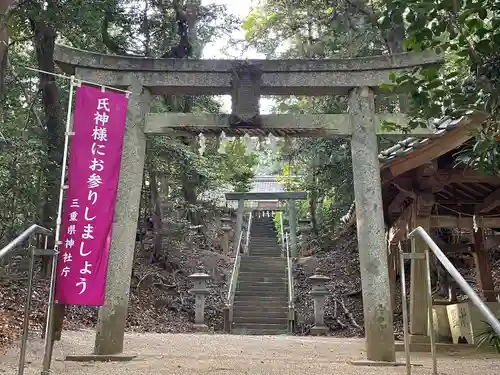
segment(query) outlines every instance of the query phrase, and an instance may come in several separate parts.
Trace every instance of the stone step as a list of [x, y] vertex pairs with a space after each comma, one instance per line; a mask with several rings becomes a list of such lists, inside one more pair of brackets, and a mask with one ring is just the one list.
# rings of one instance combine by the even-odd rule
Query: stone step
[[245, 263], [241, 262], [239, 270], [242, 272], [260, 272], [261, 274], [269, 272], [274, 273], [279, 272], [286, 273], [286, 263], [284, 262], [280, 264], [269, 264], [265, 262], [247, 263], [246, 261]]
[[244, 334], [253, 335], [251, 334], [259, 335], [263, 335], [270, 334], [268, 335], [283, 334], [287, 334], [287, 325], [281, 324], [261, 324], [257, 323], [255, 324], [247, 323], [244, 324], [235, 324], [232, 328], [232, 333], [240, 334]]
[[264, 261], [261, 259], [257, 262], [245, 261], [241, 261], [240, 264], [240, 270], [243, 268], [253, 268], [257, 270], [264, 270], [262, 271], [269, 270], [284, 270], [286, 266], [286, 261], [284, 261], [284, 259], [279, 262], [272, 262], [272, 258], [269, 262]]
[[275, 299], [275, 302], [268, 301], [264, 303], [259, 302], [254, 300], [238, 300], [235, 298], [233, 305], [233, 311], [239, 311], [249, 313], [261, 313], [265, 312], [276, 313], [283, 313], [288, 311], [288, 298], [283, 298]]
[[288, 298], [287, 294], [278, 296], [264, 296], [260, 295], [254, 296], [248, 296], [240, 295], [236, 292], [234, 300], [234, 306], [258, 306], [279, 307], [288, 306]]
[[[276, 268], [280, 267], [284, 267], [287, 263], [285, 258], [274, 256], [263, 256], [257, 255], [253, 256], [251, 255], [244, 260], [243, 258], [240, 262], [240, 268], [242, 265], [247, 266], [257, 266], [276, 267]], [[257, 260], [253, 260], [254, 256]]]
[[240, 265], [245, 264], [251, 265], [260, 264], [279, 266], [286, 264], [286, 258], [282, 257], [271, 257], [265, 256], [251, 255], [249, 256], [245, 256], [241, 258]]
[[249, 252], [250, 256], [259, 256], [260, 253], [264, 256], [274, 255], [275, 256], [281, 256], [281, 249], [276, 247], [266, 247], [258, 246], [254, 247], [250, 246], [249, 248]]
[[251, 259], [255, 257], [250, 254], [247, 258], [249, 260], [241, 260], [240, 265], [251, 266], [266, 266], [279, 268], [277, 267], [283, 267], [287, 264], [286, 259], [281, 257], [275, 256], [255, 256], [256, 260]]
[[275, 282], [253, 281], [249, 281], [245, 279], [240, 279], [238, 282], [238, 291], [242, 288], [253, 288], [257, 289], [278, 288], [286, 288], [287, 284], [286, 280], [280, 280]]
[[238, 281], [239, 285], [248, 286], [254, 286], [258, 287], [263, 286], [274, 286], [272, 285], [280, 286], [282, 285], [287, 286], [287, 278], [283, 277], [277, 277], [269, 278], [257, 277], [253, 278], [247, 277], [240, 277]]
[[[260, 271], [259, 273], [258, 269], [251, 270], [249, 269], [240, 270], [238, 277], [238, 282], [245, 282], [247, 276], [249, 282], [255, 280], [256, 276], [262, 278], [266, 278], [266, 280], [273, 280], [273, 283], [277, 279], [287, 278], [287, 274], [285, 269], [280, 268], [280, 269], [273, 271], [266, 271], [268, 272]], [[282, 281], [277, 281], [280, 282]]]
[[247, 282], [273, 283], [278, 282], [287, 281], [288, 279], [285, 270], [279, 269], [280, 274], [275, 274], [267, 275], [257, 270], [253, 272], [244, 272], [240, 271], [239, 274], [238, 279]]
[[240, 267], [238, 278], [239, 281], [243, 280], [241, 274], [241, 273], [246, 274], [250, 273], [254, 274], [259, 273], [261, 277], [274, 278], [282, 278], [287, 277], [287, 271], [285, 267], [270, 268], [262, 267], [258, 267], [246, 266], [244, 267]]
[[[272, 262], [267, 258], [269, 257], [261, 256], [263, 257], [253, 256], [243, 256], [241, 259], [242, 262], [246, 262], [244, 261], [251, 262], [255, 262], [259, 261], [259, 258], [264, 258], [261, 260], [267, 263]], [[281, 258], [281, 262], [287, 261], [285, 259], [285, 258]], [[279, 263], [279, 260], [277, 259], [273, 261], [276, 263]]]
[[257, 291], [253, 290], [245, 290], [241, 291], [236, 291], [235, 296], [235, 301], [237, 297], [239, 299], [245, 298], [249, 299], [257, 297], [257, 298], [261, 297], [265, 297], [277, 299], [282, 298], [286, 298], [288, 294], [286, 290], [270, 290], [266, 291], [262, 290]]
[[233, 320], [234, 324], [280, 324], [286, 327], [288, 319], [287, 315], [283, 315], [278, 317], [270, 316], [264, 314], [260, 316], [239, 316], [233, 315]]
[[250, 242], [248, 248], [251, 250], [261, 250], [259, 249], [266, 250], [277, 250], [282, 248], [276, 243], [264, 243], [258, 242], [260, 243], [254, 242], [256, 243]]
[[250, 250], [249, 253], [250, 257], [270, 258], [275, 258], [286, 259], [281, 256], [281, 251], [266, 251], [268, 252], [260, 251], [254, 251]]
[[278, 297], [273, 297], [269, 300], [264, 302], [261, 300], [254, 300], [255, 296], [253, 297], [243, 296], [239, 296], [241, 297], [236, 297], [233, 303], [233, 307], [234, 311], [253, 311], [258, 312], [277, 311], [281, 311], [281, 309], [288, 309], [288, 298]]
[[256, 310], [238, 308], [238, 309], [233, 308], [233, 317], [246, 317], [250, 318], [254, 317], [257, 318], [265, 316], [272, 318], [283, 318], [287, 319], [288, 315], [288, 308], [279, 308], [263, 311], [265, 310], [255, 311]]
[[[281, 257], [281, 254], [275, 253], [258, 253], [254, 256], [261, 258], [266, 258], [270, 260], [278, 258], [281, 259], [285, 259]], [[265, 264], [268, 262], [262, 261], [258, 262], [256, 263], [258, 264]], [[250, 257], [252, 257], [252, 253], [250, 253]], [[280, 266], [284, 263], [280, 263]], [[284, 262], [285, 265], [287, 263], [285, 262]]]
[[282, 287], [286, 287], [287, 285], [287, 279], [285, 278], [284, 277], [278, 280], [268, 281], [251, 279], [249, 280], [245, 278], [239, 277], [238, 282], [238, 289], [239, 287], [250, 288], [263, 288]]
[[269, 245], [261, 244], [256, 244], [250, 243], [248, 249], [251, 251], [273, 251], [280, 252], [281, 250], [281, 246], [278, 246], [278, 244]]
[[246, 308], [239, 308], [233, 307], [233, 316], [261, 316], [264, 314], [269, 314], [269, 316], [274, 316], [279, 317], [288, 316], [288, 308], [280, 307], [256, 307], [255, 309], [251, 309], [251, 307]]
[[287, 287], [283, 285], [284, 286], [270, 287], [255, 287], [253, 288], [249, 287], [237, 288], [236, 292], [238, 296], [282, 296], [286, 296], [288, 291]]

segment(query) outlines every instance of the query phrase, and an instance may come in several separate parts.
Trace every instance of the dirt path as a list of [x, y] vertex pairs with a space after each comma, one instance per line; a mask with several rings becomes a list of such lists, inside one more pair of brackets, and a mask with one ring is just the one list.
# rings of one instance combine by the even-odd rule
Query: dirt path
[[[151, 374], [160, 375], [196, 375], [200, 374], [227, 375], [338, 375], [380, 375], [405, 374], [404, 367], [389, 368], [360, 367], [349, 365], [347, 360], [364, 359], [363, 340], [349, 339], [278, 336], [269, 337], [253, 336], [175, 334], [126, 334], [126, 342], [127, 354], [138, 354], [137, 358], [131, 362], [115, 363], [86, 363], [64, 362], [64, 356], [71, 354], [88, 354], [93, 348], [93, 332], [88, 331], [80, 332], [65, 332], [63, 341], [57, 344], [53, 366], [54, 374], [91, 375]], [[497, 375], [500, 368], [500, 356], [492, 355], [458, 356], [439, 356], [438, 361], [440, 375]], [[43, 351], [40, 340], [31, 340], [25, 375], [40, 374], [40, 360]], [[15, 374], [17, 359], [17, 350], [12, 349], [5, 355], [0, 357], [0, 373]], [[413, 362], [421, 366], [413, 368], [413, 375], [431, 374], [430, 355], [415, 354]]]

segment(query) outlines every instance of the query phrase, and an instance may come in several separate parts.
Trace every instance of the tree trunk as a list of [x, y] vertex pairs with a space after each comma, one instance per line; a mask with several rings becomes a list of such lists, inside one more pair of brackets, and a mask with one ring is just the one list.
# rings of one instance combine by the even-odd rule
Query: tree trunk
[[162, 220], [161, 203], [158, 184], [156, 171], [154, 170], [153, 163], [149, 161], [148, 166], [148, 171], [150, 182], [151, 199], [153, 228], [154, 230], [153, 254], [154, 254], [153, 258], [157, 260], [163, 256], [162, 251], [162, 236], [160, 233], [162, 229]]
[[[8, 28], [8, 13], [9, 9], [14, 2], [14, 0], [0, 0], [0, 103], [2, 103], [4, 98], [6, 88], [5, 85], [5, 77], [7, 65], [7, 59], [9, 39]], [[3, 114], [0, 110], [0, 123], [3, 122]], [[3, 105], [0, 105], [0, 108], [3, 108]]]
[[[46, 171], [46, 180], [47, 188], [45, 193], [43, 209], [43, 224], [49, 228], [53, 228], [56, 222], [60, 180], [60, 174], [63, 156], [64, 138], [64, 131], [61, 120], [61, 112], [59, 90], [53, 75], [40, 73], [40, 86], [42, 94], [42, 101], [44, 110], [45, 124], [47, 131], [47, 151], [48, 163]], [[38, 69], [51, 73], [55, 73], [54, 59], [53, 59], [55, 43], [57, 33], [54, 27], [40, 20], [30, 20], [32, 30], [34, 34], [33, 40], [35, 47]]]
[[[404, 52], [405, 29], [404, 24], [395, 24], [392, 29], [388, 31], [387, 36], [387, 44], [389, 51], [391, 55], [400, 53]], [[401, 113], [407, 113], [409, 108], [408, 96], [402, 93], [399, 97], [399, 109]]]

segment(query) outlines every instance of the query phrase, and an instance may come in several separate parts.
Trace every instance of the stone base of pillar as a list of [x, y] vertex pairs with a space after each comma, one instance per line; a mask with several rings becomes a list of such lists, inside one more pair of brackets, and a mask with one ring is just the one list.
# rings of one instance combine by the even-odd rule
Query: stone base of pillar
[[325, 326], [313, 326], [311, 329], [310, 334], [314, 336], [327, 335], [329, 331], [329, 328]]
[[[362, 360], [359, 360], [355, 361], [348, 361], [348, 363], [354, 366], [360, 366], [379, 367], [402, 367], [407, 365], [403, 362], [392, 362], [378, 361]], [[411, 364], [413, 366], [421, 366], [423, 365], [419, 365]]]
[[410, 344], [414, 344], [412, 343], [419, 344], [425, 344], [430, 343], [430, 337], [426, 335], [418, 335], [410, 334], [409, 336], [410, 340]]
[[195, 324], [194, 323], [193, 328], [196, 332], [207, 332], [209, 331], [209, 327], [205, 324]]
[[69, 355], [65, 357], [65, 361], [76, 362], [122, 362], [131, 361], [137, 357], [136, 355], [119, 354], [113, 355], [104, 355], [91, 354], [87, 355]]

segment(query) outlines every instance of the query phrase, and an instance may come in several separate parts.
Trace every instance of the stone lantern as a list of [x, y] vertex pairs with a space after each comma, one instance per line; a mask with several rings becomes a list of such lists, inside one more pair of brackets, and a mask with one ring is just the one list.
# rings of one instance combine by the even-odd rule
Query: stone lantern
[[207, 281], [212, 278], [208, 274], [204, 273], [202, 267], [200, 267], [197, 273], [192, 274], [188, 277], [193, 281], [193, 288], [188, 292], [194, 294], [195, 298], [195, 321], [194, 328], [202, 331], [208, 328], [205, 323], [204, 314], [205, 300], [205, 296], [209, 294], [209, 290], [207, 287]]
[[311, 329], [311, 335], [323, 335], [328, 332], [328, 328], [324, 323], [324, 315], [326, 296], [330, 293], [326, 287], [326, 283], [331, 280], [329, 277], [322, 275], [319, 269], [315, 269], [315, 275], [309, 277], [309, 281], [311, 282], [312, 286], [310, 293], [313, 298], [314, 302], [314, 315], [315, 325]]

